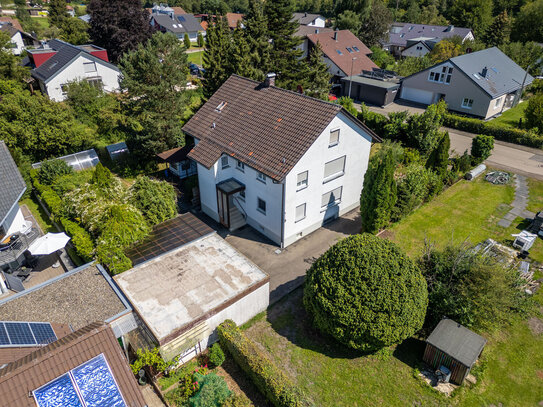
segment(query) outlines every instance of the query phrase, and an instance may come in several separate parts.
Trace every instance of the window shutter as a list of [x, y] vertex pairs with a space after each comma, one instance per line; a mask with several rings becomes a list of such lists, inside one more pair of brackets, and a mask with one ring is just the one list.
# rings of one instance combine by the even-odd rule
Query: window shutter
[[301, 220], [305, 218], [306, 209], [306, 205], [305, 203], [296, 207], [296, 211], [295, 220], [297, 221]]
[[335, 202], [339, 201], [341, 198], [342, 191], [342, 187], [339, 187], [329, 192], [322, 195], [322, 199], [321, 206], [325, 207], [334, 203]]
[[345, 160], [345, 156], [344, 156], [329, 162], [325, 164], [324, 174], [324, 178], [327, 178], [331, 176], [336, 174], [341, 173], [344, 171]]

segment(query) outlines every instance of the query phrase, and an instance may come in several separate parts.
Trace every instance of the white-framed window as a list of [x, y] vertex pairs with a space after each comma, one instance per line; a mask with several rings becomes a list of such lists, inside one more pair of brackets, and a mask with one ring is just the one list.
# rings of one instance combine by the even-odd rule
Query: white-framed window
[[329, 147], [331, 147], [335, 146], [339, 144], [339, 141], [340, 129], [335, 129], [330, 131]]
[[103, 83], [101, 78], [90, 78], [86, 80], [90, 85], [98, 89], [102, 89], [103, 87]]
[[471, 109], [473, 105], [473, 99], [468, 98], [464, 98], [461, 105], [462, 108]]
[[321, 208], [325, 208], [339, 204], [341, 201], [342, 190], [342, 186], [337, 188], [322, 195], [321, 204]]
[[501, 104], [501, 99], [503, 98], [499, 97], [501, 98], [496, 99], [494, 107], [494, 109], [500, 108], [499, 107]]
[[306, 172], [299, 173], [297, 176], [297, 191], [304, 189], [308, 186], [308, 171], [304, 171]]
[[303, 220], [306, 216], [306, 203], [302, 203], [304, 204], [299, 205], [296, 207], [295, 216], [295, 222], [297, 222]]
[[257, 210], [263, 214], [265, 215], [266, 213], [266, 201], [260, 198], [257, 198]]
[[96, 72], [96, 66], [95, 62], [91, 61], [89, 62], [84, 62], [83, 65], [84, 72], [87, 73]]
[[334, 160], [327, 162], [324, 167], [324, 177], [323, 184], [344, 175], [345, 162], [346, 156], [342, 156]]
[[422, 46], [417, 46], [416, 49], [418, 50], [422, 50]]
[[265, 185], [267, 179], [266, 175], [261, 172], [257, 172], [257, 177], [256, 177], [258, 181], [263, 182]]
[[433, 71], [432, 70], [429, 74], [428, 80], [432, 82], [450, 84], [452, 76], [453, 68], [451, 67], [443, 66], [441, 70]]
[[236, 162], [236, 168], [241, 171], [244, 172], [244, 163], [238, 160]]
[[245, 190], [243, 190], [239, 192], [239, 198], [243, 201], [245, 201], [246, 196], [245, 194]]
[[230, 166], [229, 162], [229, 158], [230, 157], [222, 155], [224, 156], [221, 156], [221, 168], [224, 169], [229, 168]]

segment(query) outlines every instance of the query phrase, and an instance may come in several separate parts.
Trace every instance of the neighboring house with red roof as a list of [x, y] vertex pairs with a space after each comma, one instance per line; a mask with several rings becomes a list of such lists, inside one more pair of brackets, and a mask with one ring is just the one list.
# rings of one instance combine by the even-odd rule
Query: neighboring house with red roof
[[235, 75], [231, 76], [182, 128], [185, 134], [195, 139], [195, 146], [187, 156], [197, 163], [201, 207], [205, 213], [231, 230], [248, 224], [283, 248], [319, 228], [325, 223], [357, 207], [368, 163], [372, 140], [381, 141], [370, 129], [340, 106], [274, 86], [275, 74], [268, 74], [266, 81], [261, 83]]
[[328, 66], [333, 82], [338, 82], [340, 78], [360, 74], [364, 71], [370, 71], [378, 67], [369, 57], [372, 53], [370, 49], [351, 32], [348, 30], [341, 30], [330, 32], [324, 32], [313, 34], [307, 36], [309, 43], [309, 50], [319, 42], [324, 55], [324, 61]]

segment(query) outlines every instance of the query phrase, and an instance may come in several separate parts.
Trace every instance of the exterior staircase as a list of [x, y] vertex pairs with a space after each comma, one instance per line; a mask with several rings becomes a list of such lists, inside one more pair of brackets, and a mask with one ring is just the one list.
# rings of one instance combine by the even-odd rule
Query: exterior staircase
[[[230, 232], [234, 231], [246, 225], [246, 215], [240, 205], [236, 198], [234, 198], [234, 204], [230, 206], [230, 210], [229, 214], [230, 218], [230, 229], [229, 227]], [[239, 209], [238, 207], [239, 204]]]

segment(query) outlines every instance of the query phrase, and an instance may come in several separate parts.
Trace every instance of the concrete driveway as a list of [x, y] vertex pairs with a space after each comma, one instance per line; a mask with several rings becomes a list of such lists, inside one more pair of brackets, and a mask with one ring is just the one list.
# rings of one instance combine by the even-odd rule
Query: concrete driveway
[[313, 262], [331, 246], [339, 240], [350, 235], [359, 233], [361, 228], [360, 221], [359, 209], [356, 209], [331, 222], [314, 232], [304, 237], [293, 244], [282, 250], [276, 245], [255, 230], [248, 226], [232, 233], [225, 234], [225, 240], [255, 263], [270, 276], [270, 304], [275, 302], [302, 284], [307, 270]]
[[[484, 162], [489, 166], [533, 178], [543, 180], [543, 150], [495, 140], [495, 145], [492, 155]], [[449, 132], [451, 143], [451, 153], [456, 152], [461, 155], [466, 150], [470, 151], [472, 139], [477, 135], [475, 134], [448, 128], [444, 127], [441, 129]], [[368, 106], [370, 110], [382, 114], [393, 112], [409, 111], [411, 113], [419, 114], [425, 111], [424, 107], [402, 101], [398, 101], [382, 108], [374, 106]]]

